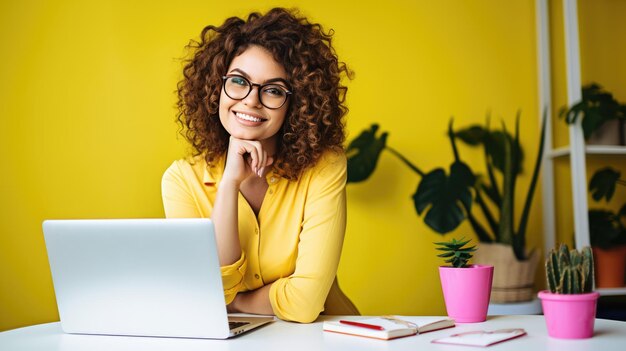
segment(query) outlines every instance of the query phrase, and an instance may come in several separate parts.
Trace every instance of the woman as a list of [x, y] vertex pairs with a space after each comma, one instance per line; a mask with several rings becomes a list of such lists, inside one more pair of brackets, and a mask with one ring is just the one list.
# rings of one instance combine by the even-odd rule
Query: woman
[[325, 34], [319, 24], [312, 24], [292, 11], [274, 9], [263, 15], [254, 12], [245, 20], [234, 17], [227, 19], [220, 27], [208, 26], [203, 30], [199, 41], [189, 44], [194, 54], [184, 68], [184, 79], [178, 83], [178, 119], [195, 151], [195, 157], [174, 162], [164, 174], [161, 186], [166, 217], [209, 217], [214, 222], [225, 296], [229, 311], [275, 315], [288, 321], [313, 322], [322, 311], [331, 314], [357, 314], [357, 310], [338, 288], [335, 278], [345, 231], [346, 215], [345, 201], [346, 159], [343, 152], [344, 130], [342, 118], [347, 111], [344, 101], [347, 88], [340, 84], [341, 77], [350, 73], [345, 64], [338, 61], [331, 44], [331, 33]]

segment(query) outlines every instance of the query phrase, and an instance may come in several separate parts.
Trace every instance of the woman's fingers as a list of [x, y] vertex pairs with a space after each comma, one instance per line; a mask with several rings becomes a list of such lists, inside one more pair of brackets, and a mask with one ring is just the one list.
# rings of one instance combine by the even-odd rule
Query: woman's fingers
[[263, 148], [261, 153], [262, 155], [260, 166], [261, 165], [260, 170], [259, 168], [258, 175], [259, 177], [263, 177], [265, 168], [266, 168], [267, 164], [267, 157], [268, 159], [267, 153]]
[[[236, 162], [230, 163], [237, 168], [234, 164], [239, 164], [249, 169], [244, 172], [251, 172], [260, 177], [264, 176], [266, 168], [274, 162], [273, 157], [269, 156], [267, 152], [259, 141], [244, 140], [235, 138], [231, 136], [229, 148], [234, 151], [236, 150], [236, 154], [243, 161], [242, 163]], [[238, 173], [245, 177], [241, 172], [245, 169], [241, 169]]]
[[259, 169], [255, 172], [258, 177], [262, 177], [265, 169], [265, 161], [267, 157], [267, 153], [262, 149], [260, 152], [260, 161], [259, 165], [260, 165]]
[[252, 170], [257, 176], [262, 177], [264, 176], [264, 170], [267, 165], [268, 167], [267, 161], [268, 163], [268, 156], [267, 151], [263, 147], [261, 143], [257, 141], [247, 141], [253, 147], [255, 152], [256, 152], [254, 160], [256, 161], [253, 166]]
[[247, 153], [250, 155], [251, 163], [250, 161], [250, 166], [253, 172], [256, 173], [258, 169], [260, 163], [259, 160], [259, 153], [257, 149], [257, 148], [252, 145], [248, 144], [246, 148]]

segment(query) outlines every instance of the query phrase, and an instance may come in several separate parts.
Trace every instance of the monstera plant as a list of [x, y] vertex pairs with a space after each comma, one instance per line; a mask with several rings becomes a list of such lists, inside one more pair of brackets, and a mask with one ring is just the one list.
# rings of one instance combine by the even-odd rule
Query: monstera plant
[[[516, 191], [516, 179], [522, 173], [523, 153], [519, 140], [519, 114], [517, 115], [514, 135], [509, 134], [503, 122], [500, 130], [492, 130], [489, 125], [489, 117], [485, 126], [475, 125], [455, 131], [452, 119], [448, 126], [448, 136], [453, 155], [453, 159], [447, 171], [443, 168], [437, 168], [427, 172], [423, 171], [398, 151], [387, 145], [388, 132], [379, 133], [379, 126], [375, 124], [352, 140], [347, 148], [348, 164], [348, 183], [364, 182], [373, 173], [382, 152], [387, 151], [397, 157], [421, 179], [412, 197], [417, 214], [423, 217], [426, 225], [439, 234], [445, 234], [457, 228], [467, 218], [480, 241], [488, 243], [495, 242], [512, 246], [517, 260], [525, 260], [527, 256], [525, 235], [532, 199], [538, 178], [543, 150], [546, 119], [544, 114], [537, 156], [529, 189], [523, 193], [526, 197], [522, 214], [517, 227], [514, 222], [514, 202]], [[462, 160], [457, 144], [458, 139], [470, 147], [481, 147], [484, 152], [486, 175], [482, 175], [476, 172]], [[501, 174], [501, 185], [497, 181], [496, 172]], [[485, 220], [481, 223], [477, 216], [481, 216]], [[489, 207], [488, 201], [494, 205]]]

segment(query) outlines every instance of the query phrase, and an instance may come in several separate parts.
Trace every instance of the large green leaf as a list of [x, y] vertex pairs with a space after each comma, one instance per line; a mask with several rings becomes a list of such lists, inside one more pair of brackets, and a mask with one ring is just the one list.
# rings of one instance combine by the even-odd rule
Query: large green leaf
[[382, 133], [379, 138], [376, 136], [379, 126], [373, 123], [369, 130], [365, 130], [349, 144], [346, 150], [347, 158], [347, 182], [360, 182], [366, 180], [374, 171], [381, 153], [385, 146], [388, 133]]
[[414, 203], [418, 216], [425, 212], [424, 222], [432, 229], [438, 233], [444, 234], [457, 228], [466, 217], [464, 209], [470, 210], [472, 202], [472, 194], [470, 190], [474, 184], [475, 178], [469, 167], [464, 163], [460, 161], [456, 161], [451, 165], [449, 177], [441, 167], [428, 173], [421, 179], [416, 192], [413, 196]]
[[602, 198], [606, 198], [606, 201], [610, 201], [615, 191], [617, 182], [620, 178], [620, 172], [611, 168], [612, 167], [606, 167], [595, 172], [590, 181], [589, 186], [589, 190], [592, 194], [592, 198], [596, 201], [600, 201]]
[[[487, 156], [495, 167], [501, 172], [503, 171], [506, 157], [504, 144], [508, 137], [510, 142], [514, 138], [508, 133], [499, 130], [491, 131], [478, 125], [473, 125], [466, 128], [460, 129], [455, 132], [455, 136], [461, 140], [466, 144], [470, 146], [482, 146], [485, 148]], [[514, 148], [513, 149], [517, 154], [517, 162], [512, 166], [519, 171], [515, 173], [521, 173], [524, 156], [523, 151], [519, 145], [515, 145], [512, 142]]]
[[515, 175], [522, 173], [522, 167], [524, 159], [524, 154], [522, 149], [519, 144], [513, 142], [513, 138], [509, 133], [502, 131], [493, 131], [489, 133], [485, 142], [485, 146], [488, 154], [496, 168], [502, 172], [504, 168], [506, 155], [505, 152], [505, 143], [510, 143], [511, 147], [510, 151], [515, 153], [515, 157], [510, 156], [514, 162], [512, 166]]
[[461, 129], [455, 132], [455, 136], [460, 139], [465, 143], [472, 146], [479, 146], [483, 144], [487, 134], [489, 131], [478, 125], [473, 125], [466, 128]]
[[526, 231], [528, 220], [530, 216], [530, 209], [534, 192], [538, 181], [540, 171], [544, 153], [547, 117], [547, 109], [544, 109], [541, 126], [539, 146], [529, 188], [526, 194], [524, 205], [520, 219], [517, 233], [513, 239], [513, 244], [514, 252], [519, 261], [526, 257]]

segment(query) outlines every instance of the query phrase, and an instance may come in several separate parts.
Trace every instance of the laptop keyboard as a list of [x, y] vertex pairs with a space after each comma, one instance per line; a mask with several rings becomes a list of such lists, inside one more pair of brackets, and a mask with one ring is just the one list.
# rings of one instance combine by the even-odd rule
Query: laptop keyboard
[[249, 322], [237, 322], [229, 321], [229, 328], [230, 330], [246, 325], [251, 323]]

